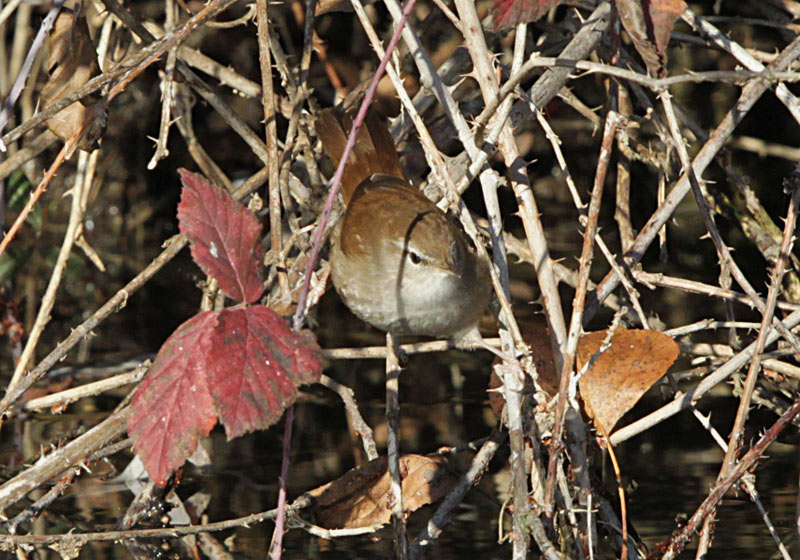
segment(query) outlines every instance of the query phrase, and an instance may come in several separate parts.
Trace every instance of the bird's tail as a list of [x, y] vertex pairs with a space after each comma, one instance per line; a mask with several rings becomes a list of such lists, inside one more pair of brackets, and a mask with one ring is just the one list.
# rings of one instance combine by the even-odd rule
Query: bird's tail
[[[357, 186], [371, 175], [379, 173], [404, 178], [397, 153], [396, 147], [385, 123], [373, 113], [369, 113], [359, 131], [355, 145], [348, 159], [343, 176], [341, 189], [345, 204], [348, 204]], [[339, 109], [333, 108], [321, 111], [316, 120], [316, 131], [326, 154], [338, 165], [341, 159], [352, 124], [352, 116]]]

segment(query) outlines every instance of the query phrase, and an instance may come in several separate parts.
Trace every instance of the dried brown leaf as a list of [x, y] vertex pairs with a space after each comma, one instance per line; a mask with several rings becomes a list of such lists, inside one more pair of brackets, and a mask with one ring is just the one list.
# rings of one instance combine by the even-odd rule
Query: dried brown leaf
[[[654, 331], [618, 329], [614, 334], [610, 347], [597, 358], [579, 382], [580, 391], [587, 412], [600, 432], [608, 435], [622, 416], [632, 408], [650, 387], [662, 377], [679, 355], [678, 344], [668, 336]], [[577, 367], [579, 372], [599, 349], [608, 331], [597, 331], [582, 337], [578, 344]]]
[[661, 77], [666, 76], [666, 67], [667, 61], [666, 50], [673, 25], [681, 13], [687, 8], [684, 0], [650, 0], [646, 2], [639, 0], [618, 0], [617, 5], [621, 21], [652, 76]]
[[[392, 509], [391, 504], [390, 477], [387, 466], [387, 457], [383, 456], [357, 468], [352, 469], [339, 478], [308, 493], [317, 499], [313, 508], [316, 524], [326, 528], [361, 528], [385, 524], [390, 521]], [[444, 496], [456, 484], [456, 477], [447, 469], [447, 461], [443, 456], [435, 454], [425, 456], [409, 454], [400, 457], [400, 468], [402, 480], [403, 504], [406, 512], [411, 512]]]
[[[47, 64], [49, 79], [42, 89], [40, 102], [41, 106], [48, 106], [71, 94], [100, 73], [94, 45], [84, 16], [64, 7], [56, 20], [48, 41], [49, 53]], [[106, 122], [105, 108], [100, 96], [92, 95], [70, 105], [46, 121], [47, 127], [57, 136], [65, 141], [77, 135], [85, 125], [87, 129], [78, 145], [79, 148], [87, 151], [92, 149], [105, 130]]]

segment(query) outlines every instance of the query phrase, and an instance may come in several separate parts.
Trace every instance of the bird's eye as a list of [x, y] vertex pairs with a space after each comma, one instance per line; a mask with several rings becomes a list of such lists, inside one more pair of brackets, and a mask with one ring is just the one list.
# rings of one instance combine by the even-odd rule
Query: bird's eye
[[413, 252], [409, 252], [409, 259], [411, 263], [416, 265], [421, 264], [422, 260], [421, 256], [417, 253], [412, 251]]

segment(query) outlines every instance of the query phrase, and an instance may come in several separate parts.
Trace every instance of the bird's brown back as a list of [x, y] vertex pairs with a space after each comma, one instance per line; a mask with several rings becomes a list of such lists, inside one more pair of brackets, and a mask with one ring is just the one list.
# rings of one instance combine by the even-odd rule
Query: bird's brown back
[[[356, 188], [360, 183], [374, 174], [384, 174], [404, 178], [394, 143], [384, 121], [373, 113], [369, 113], [357, 136], [354, 148], [350, 155], [344, 171], [341, 188], [345, 204], [348, 204]], [[333, 108], [321, 111], [316, 120], [316, 131], [325, 152], [337, 166], [341, 159], [352, 124], [352, 116], [339, 109]]]

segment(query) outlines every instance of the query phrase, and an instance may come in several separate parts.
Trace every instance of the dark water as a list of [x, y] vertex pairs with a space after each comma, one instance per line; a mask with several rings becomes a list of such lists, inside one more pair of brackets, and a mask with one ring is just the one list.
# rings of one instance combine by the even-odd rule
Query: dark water
[[[617, 452], [629, 491], [629, 517], [636, 531], [651, 548], [666, 538], [679, 521], [693, 513], [713, 484], [723, 454], [686, 412], [620, 446]], [[228, 442], [221, 430], [215, 430], [207, 443], [214, 464], [206, 470], [188, 466], [178, 494], [185, 500], [198, 491], [210, 492], [209, 520], [218, 521], [270, 509], [276, 504], [282, 422], [277, 427]], [[403, 406], [403, 450], [428, 452], [443, 444], [452, 445], [487, 435], [493, 422], [480, 387], [486, 380], [479, 374], [469, 374], [462, 392], [457, 391], [443, 371], [431, 378], [429, 370], [415, 368], [405, 379], [400, 391], [408, 398]], [[290, 499], [342, 474], [356, 462], [353, 443], [347, 434], [344, 412], [336, 399], [323, 389], [311, 388], [296, 408], [295, 433], [289, 483]], [[479, 487], [471, 492], [428, 557], [433, 558], [509, 558], [509, 545], [497, 543], [499, 503], [497, 492], [507, 489], [506, 456], [496, 458]], [[110, 529], [122, 517], [133, 495], [121, 485], [105, 480], [124, 467], [131, 454], [123, 453], [93, 467], [93, 475], [85, 475], [49, 510], [39, 528], [49, 533]], [[795, 435], [790, 430], [782, 440], [773, 444], [756, 472], [756, 487], [786, 546], [796, 553], [795, 504], [797, 494], [798, 458]], [[778, 551], [753, 504], [741, 493], [727, 498], [717, 514], [719, 519], [710, 558], [770, 558]], [[286, 535], [286, 558], [390, 558], [392, 550], [392, 531], [386, 528], [376, 534], [327, 541], [294, 529]], [[61, 416], [39, 415], [15, 427], [11, 422], [4, 427], [2, 456], [7, 466], [22, 458], [12, 449], [26, 449], [34, 455], [39, 443], [65, 437], [99, 414], [88, 409]], [[360, 362], [351, 372], [364, 416], [376, 430], [376, 438], [381, 442], [383, 406], [379, 396], [370, 395], [382, 367], [379, 362]], [[221, 541], [230, 543], [238, 558], [264, 558], [274, 526], [269, 522], [214, 534]], [[723, 432], [729, 428], [736, 401], [725, 397], [712, 400], [712, 421]], [[129, 558], [129, 552], [120, 544], [97, 544], [84, 547], [80, 558]], [[410, 517], [410, 535], [416, 535], [435, 509], [429, 505]], [[175, 545], [164, 542], [163, 557], [188, 557]], [[752, 422], [767, 426], [775, 419], [768, 413], [754, 413]], [[605, 475], [612, 503], [615, 499], [613, 477]], [[470, 365], [483, 360], [473, 355], [456, 359]], [[695, 557], [690, 546], [682, 558]], [[57, 558], [54, 552], [42, 557]]]

